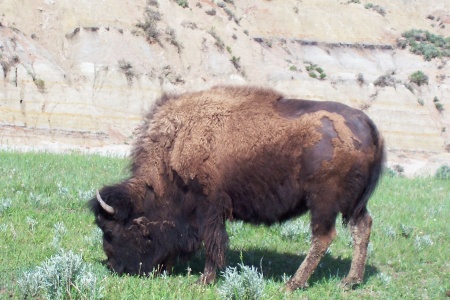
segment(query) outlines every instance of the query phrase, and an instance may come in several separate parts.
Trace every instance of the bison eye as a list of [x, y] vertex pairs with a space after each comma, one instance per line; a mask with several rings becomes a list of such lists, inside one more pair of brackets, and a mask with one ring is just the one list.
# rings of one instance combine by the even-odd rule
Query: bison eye
[[111, 241], [113, 236], [112, 235], [113, 231], [112, 233], [112, 230], [108, 229], [104, 231], [104, 236], [105, 240], [109, 242]]

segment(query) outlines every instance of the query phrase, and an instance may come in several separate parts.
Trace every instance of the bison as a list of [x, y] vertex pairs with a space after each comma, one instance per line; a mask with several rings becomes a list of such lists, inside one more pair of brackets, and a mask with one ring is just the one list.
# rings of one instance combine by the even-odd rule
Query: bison
[[130, 177], [120, 183], [103, 187], [89, 203], [97, 224], [103, 232], [103, 246], [109, 268], [120, 274], [141, 274], [171, 269], [177, 257], [190, 255], [204, 245], [205, 251], [205, 265], [199, 281], [203, 283], [211, 283], [215, 280], [217, 268], [224, 267], [227, 244], [226, 220], [237, 219], [256, 224], [273, 224], [310, 212], [312, 236], [309, 253], [286, 285], [287, 291], [308, 287], [307, 281], [336, 235], [335, 223], [338, 213], [342, 214], [343, 223], [350, 225], [354, 249], [349, 275], [343, 279], [343, 284], [349, 286], [362, 283], [372, 221], [367, 209], [368, 200], [380, 178], [384, 159], [383, 139], [371, 119], [361, 111], [339, 103], [289, 99], [274, 90], [254, 87], [218, 86], [209, 90], [178, 95], [162, 95], [137, 129], [131, 154]]

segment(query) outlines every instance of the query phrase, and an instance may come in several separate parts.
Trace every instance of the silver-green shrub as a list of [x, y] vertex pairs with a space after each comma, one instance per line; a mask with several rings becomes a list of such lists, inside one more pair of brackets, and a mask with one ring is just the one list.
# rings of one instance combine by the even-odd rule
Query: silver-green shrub
[[100, 285], [98, 279], [92, 271], [91, 266], [83, 262], [81, 255], [76, 254], [71, 251], [66, 252], [61, 250], [57, 255], [53, 256], [39, 266], [29, 271], [25, 271], [18, 280], [18, 284], [21, 292], [25, 298], [68, 299], [99, 299], [103, 297], [102, 293], [103, 289]]
[[238, 300], [256, 300], [261, 299], [264, 295], [265, 281], [264, 283], [263, 274], [258, 272], [254, 266], [246, 266], [242, 264], [238, 264], [240, 270], [239, 272], [237, 267], [227, 267], [222, 274], [224, 281], [218, 290], [221, 299]]
[[296, 240], [302, 237], [309, 241], [311, 236], [310, 228], [309, 224], [305, 222], [301, 219], [296, 219], [298, 220], [290, 220], [285, 222], [280, 225], [280, 233], [281, 237], [285, 240]]
[[8, 199], [2, 199], [0, 203], [0, 215], [2, 215], [2, 213], [11, 207], [12, 203], [11, 199], [7, 198]]
[[442, 165], [442, 166], [438, 168], [435, 174], [435, 176], [436, 178], [446, 180], [450, 179], [450, 166], [446, 165]]

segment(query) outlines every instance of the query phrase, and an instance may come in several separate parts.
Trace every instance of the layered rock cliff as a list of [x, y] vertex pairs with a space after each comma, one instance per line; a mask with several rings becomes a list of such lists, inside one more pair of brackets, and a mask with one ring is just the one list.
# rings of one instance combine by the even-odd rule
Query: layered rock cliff
[[[98, 1], [40, 0], [3, 0], [0, 5], [0, 144], [10, 148], [26, 146], [43, 149], [102, 148], [127, 150], [135, 128], [144, 113], [162, 92], [180, 92], [204, 89], [217, 84], [251, 84], [273, 87], [290, 97], [339, 101], [362, 109], [374, 119], [386, 139], [390, 163], [404, 165], [409, 173], [436, 167], [450, 160], [450, 68], [447, 56], [425, 60], [423, 56], [410, 53], [410, 47], [403, 47], [399, 41], [403, 32], [413, 29], [421, 29], [437, 35], [450, 37], [450, 1], [377, 1], [373, 3], [356, 1], [306, 0], [239, 1], [179, 0]], [[411, 73], [421, 71], [428, 76], [428, 84], [418, 85], [410, 82]]]

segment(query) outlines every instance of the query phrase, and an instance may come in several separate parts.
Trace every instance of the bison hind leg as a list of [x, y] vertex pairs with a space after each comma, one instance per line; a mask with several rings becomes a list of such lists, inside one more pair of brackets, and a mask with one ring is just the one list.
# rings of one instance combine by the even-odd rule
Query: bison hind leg
[[337, 232], [336, 233], [335, 222], [337, 213], [330, 211], [328, 215], [318, 214], [312, 211], [312, 221], [311, 219], [312, 234], [311, 245], [308, 254], [296, 272], [286, 284], [286, 291], [293, 291], [299, 288], [308, 288], [308, 280], [317, 267], [321, 259], [336, 236]]
[[346, 288], [351, 288], [356, 285], [362, 283], [363, 279], [366, 261], [367, 254], [367, 250], [371, 233], [372, 219], [368, 212], [366, 210], [359, 219], [351, 219], [349, 223], [353, 242], [353, 254], [351, 266], [349, 273], [342, 281], [342, 286]]

